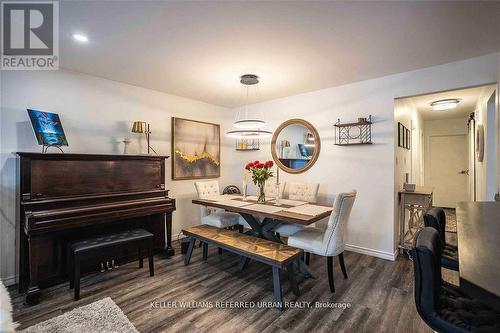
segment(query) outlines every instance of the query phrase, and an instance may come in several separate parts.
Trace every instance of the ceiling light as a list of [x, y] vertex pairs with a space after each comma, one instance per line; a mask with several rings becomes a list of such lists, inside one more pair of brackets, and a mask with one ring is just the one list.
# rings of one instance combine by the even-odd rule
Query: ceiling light
[[80, 34], [76, 34], [76, 33], [71, 36], [77, 41], [83, 43], [87, 43], [88, 41], [88, 37], [84, 35]]
[[456, 108], [458, 104], [460, 101], [460, 99], [442, 99], [444, 100], [440, 100], [432, 102], [430, 105], [433, 109], [433, 110], [437, 111], [451, 109]]
[[256, 129], [247, 129], [245, 130], [232, 130], [227, 132], [226, 134], [230, 137], [240, 139], [256, 139], [271, 136], [272, 132], [264, 130]]
[[249, 116], [248, 104], [250, 87], [251, 87], [259, 83], [259, 79], [257, 75], [251, 74], [245, 74], [240, 77], [240, 83], [245, 87], [245, 103], [244, 108], [238, 109], [233, 126], [235, 129], [226, 133], [228, 136], [241, 139], [253, 139], [260, 138], [272, 135], [272, 132], [259, 129], [267, 125], [263, 118], [262, 114], [258, 115]]

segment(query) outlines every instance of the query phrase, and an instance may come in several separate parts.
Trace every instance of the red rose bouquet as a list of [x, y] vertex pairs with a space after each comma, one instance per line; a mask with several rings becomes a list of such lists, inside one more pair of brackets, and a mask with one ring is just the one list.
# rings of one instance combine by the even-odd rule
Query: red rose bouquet
[[265, 201], [265, 196], [264, 189], [265, 183], [269, 178], [273, 176], [273, 172], [269, 170], [274, 166], [273, 161], [268, 161], [264, 163], [257, 161], [249, 162], [245, 167], [245, 169], [252, 173], [252, 177], [253, 183], [259, 187], [259, 191], [258, 202], [263, 204]]

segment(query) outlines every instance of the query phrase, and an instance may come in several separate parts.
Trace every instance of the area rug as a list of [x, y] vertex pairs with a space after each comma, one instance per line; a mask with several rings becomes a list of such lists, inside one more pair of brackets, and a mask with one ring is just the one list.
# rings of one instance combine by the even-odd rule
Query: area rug
[[456, 210], [451, 208], [445, 208], [444, 211], [445, 211], [446, 219], [446, 232], [451, 232], [456, 233], [457, 231], [456, 212]]
[[103, 332], [110, 333], [138, 333], [138, 332], [122, 311], [111, 298], [108, 297], [87, 305], [80, 307], [56, 317], [50, 319], [32, 326], [22, 331], [28, 333], [38, 333], [42, 332], [61, 333]]

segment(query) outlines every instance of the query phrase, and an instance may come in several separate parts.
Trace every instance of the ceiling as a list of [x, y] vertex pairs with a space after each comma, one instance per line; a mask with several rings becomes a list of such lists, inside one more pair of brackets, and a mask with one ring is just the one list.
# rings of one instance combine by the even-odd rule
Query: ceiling
[[[480, 97], [481, 97], [488, 92], [490, 92], [494, 89], [495, 85], [486, 85], [477, 87], [429, 94], [406, 98], [416, 107], [417, 110], [422, 116], [424, 120], [430, 120], [454, 118], [465, 117], [475, 110]], [[446, 110], [434, 111], [430, 105], [432, 102], [443, 99], [459, 99], [460, 101], [456, 108]]]
[[[277, 98], [464, 59], [500, 51], [500, 2], [254, 2], [80, 1], [62, 1], [60, 5], [60, 67], [227, 107], [239, 106], [244, 102], [239, 76], [245, 73], [254, 73], [261, 77], [258, 96], [250, 103]], [[70, 37], [72, 33], [83, 33], [89, 37], [89, 44], [79, 44]]]

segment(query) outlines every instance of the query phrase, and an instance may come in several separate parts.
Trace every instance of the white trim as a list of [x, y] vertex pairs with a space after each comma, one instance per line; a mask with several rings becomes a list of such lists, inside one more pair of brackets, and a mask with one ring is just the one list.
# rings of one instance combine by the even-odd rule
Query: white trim
[[14, 275], [12, 276], [0, 279], [3, 283], [5, 286], [9, 286], [13, 285], [17, 283], [17, 280], [18, 276], [16, 275]]
[[363, 247], [359, 246], [346, 244], [345, 247], [346, 250], [362, 254], [376, 257], [388, 260], [395, 261], [396, 258], [398, 254], [397, 248], [394, 253], [376, 250]]

